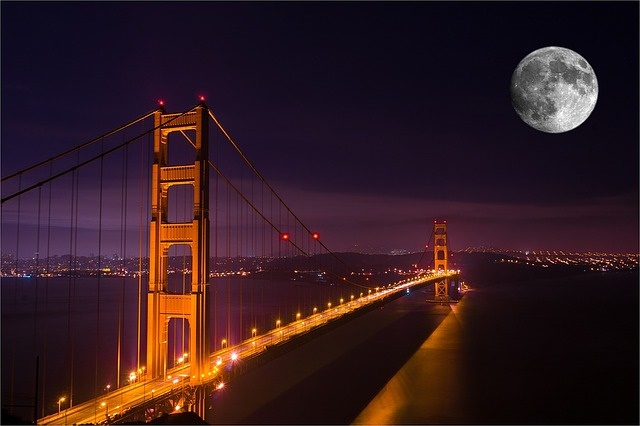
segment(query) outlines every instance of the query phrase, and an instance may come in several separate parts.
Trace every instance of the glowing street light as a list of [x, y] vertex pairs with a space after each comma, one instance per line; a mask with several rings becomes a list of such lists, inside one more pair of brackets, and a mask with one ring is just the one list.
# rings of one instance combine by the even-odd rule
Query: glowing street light
[[340, 304], [344, 303], [343, 302], [343, 298], [340, 298]]
[[221, 343], [221, 347], [224, 348], [225, 348], [227, 344], [227, 340], [226, 339], [222, 339]]
[[107, 402], [103, 402], [102, 401], [101, 406], [105, 408], [105, 413], [107, 420], [109, 416], [108, 413], [108, 404]]
[[252, 330], [252, 337], [255, 337], [257, 332], [257, 330], [258, 329], [254, 328]]
[[296, 315], [296, 319], [299, 320], [301, 316], [302, 315], [298, 312]]
[[313, 314], [316, 314], [317, 310], [317, 309], [315, 306], [313, 309]]
[[276, 328], [280, 328], [281, 321], [279, 320], [277, 320], [276, 323]]
[[60, 399], [59, 397], [58, 404], [58, 415], [60, 415], [61, 409], [61, 403], [65, 401], [66, 399], [65, 397], [61, 397]]
[[331, 307], [331, 302], [328, 302], [328, 306], [327, 304], [329, 310]]

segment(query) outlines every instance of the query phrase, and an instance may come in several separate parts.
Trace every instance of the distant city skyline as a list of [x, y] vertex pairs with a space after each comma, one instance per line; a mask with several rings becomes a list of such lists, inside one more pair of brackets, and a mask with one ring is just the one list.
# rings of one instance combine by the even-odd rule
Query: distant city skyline
[[[148, 275], [149, 261], [147, 257], [140, 258], [136, 257], [120, 258], [115, 254], [111, 256], [106, 255], [74, 256], [67, 255], [44, 258], [37, 257], [16, 259], [13, 255], [3, 253], [1, 261], [1, 276], [6, 277], [33, 276], [63, 276], [73, 270], [77, 273], [88, 272], [97, 277], [97, 271], [102, 271], [102, 276], [129, 276]], [[532, 251], [504, 250], [482, 247], [468, 248], [456, 252], [460, 254], [486, 253], [501, 256], [501, 263], [525, 264], [538, 267], [561, 266], [585, 266], [590, 271], [637, 270], [640, 259], [637, 253], [581, 253], [550, 251]], [[253, 257], [242, 256], [229, 258], [211, 258], [210, 271], [211, 277], [239, 274], [250, 276], [258, 271], [267, 271], [274, 266], [275, 258]], [[413, 274], [417, 271], [428, 269], [433, 264], [433, 252], [426, 252], [427, 256], [419, 256], [419, 265], [398, 261], [405, 266], [398, 270], [398, 266], [386, 268], [389, 272]], [[168, 270], [172, 273], [191, 274], [191, 256], [170, 256]], [[373, 256], [403, 259], [412, 255], [416, 256], [421, 253], [385, 254], [372, 255], [361, 253], [360, 256]], [[357, 268], [347, 273], [383, 273], [382, 269], [378, 267]], [[278, 269], [285, 265], [297, 265], [297, 260], [280, 259], [284, 263], [278, 263]], [[455, 269], [456, 259], [451, 258], [451, 268]]]

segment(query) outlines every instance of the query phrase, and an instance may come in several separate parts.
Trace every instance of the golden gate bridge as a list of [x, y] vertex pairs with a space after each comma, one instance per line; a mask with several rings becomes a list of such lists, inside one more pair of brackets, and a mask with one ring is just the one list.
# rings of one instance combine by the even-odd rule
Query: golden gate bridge
[[[433, 269], [416, 265], [401, 275], [378, 281], [355, 270], [325, 245], [318, 232], [301, 221], [254, 166], [201, 98], [199, 103], [183, 113], [168, 114], [163, 105], [110, 132], [46, 160], [2, 178], [3, 379], [3, 409], [32, 408], [32, 418], [42, 424], [116, 423], [133, 420], [148, 420], [161, 414], [189, 409], [204, 418], [207, 396], [223, 387], [229, 378], [277, 353], [273, 349], [320, 331], [324, 325], [341, 321], [400, 295], [414, 287], [434, 283], [434, 302], [451, 303], [449, 288], [460, 272], [448, 269], [449, 246], [446, 222], [433, 222]], [[23, 391], [25, 382], [34, 382], [31, 393]]]

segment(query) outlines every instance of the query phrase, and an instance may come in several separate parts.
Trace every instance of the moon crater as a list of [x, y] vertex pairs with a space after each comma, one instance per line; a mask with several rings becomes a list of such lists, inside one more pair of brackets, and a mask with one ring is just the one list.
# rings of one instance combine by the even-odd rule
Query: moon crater
[[545, 47], [529, 54], [518, 64], [512, 76], [510, 89], [512, 104], [516, 112], [525, 123], [538, 130], [550, 133], [562, 133], [576, 128], [588, 118], [595, 106], [598, 94], [598, 84], [594, 71], [585, 59], [572, 50], [560, 47]]

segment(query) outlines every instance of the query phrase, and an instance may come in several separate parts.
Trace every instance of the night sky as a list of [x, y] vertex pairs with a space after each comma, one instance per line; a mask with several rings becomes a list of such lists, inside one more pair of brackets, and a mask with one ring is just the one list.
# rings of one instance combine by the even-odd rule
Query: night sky
[[[196, 104], [200, 94], [250, 159], [302, 221], [322, 233], [324, 243], [334, 251], [360, 250], [386, 252], [392, 249], [420, 250], [430, 233], [433, 220], [448, 220], [451, 249], [486, 246], [508, 249], [627, 252], [638, 253], [639, 61], [638, 2], [393, 2], [281, 2], [109, 3], [93, 2], [1, 2], [1, 122], [2, 177], [74, 147], [154, 109], [159, 98], [165, 100], [167, 112], [181, 112]], [[545, 46], [564, 46], [582, 55], [594, 69], [599, 83], [599, 99], [591, 116], [578, 128], [558, 135], [533, 130], [518, 117], [511, 104], [509, 85], [514, 68], [528, 53]]]

